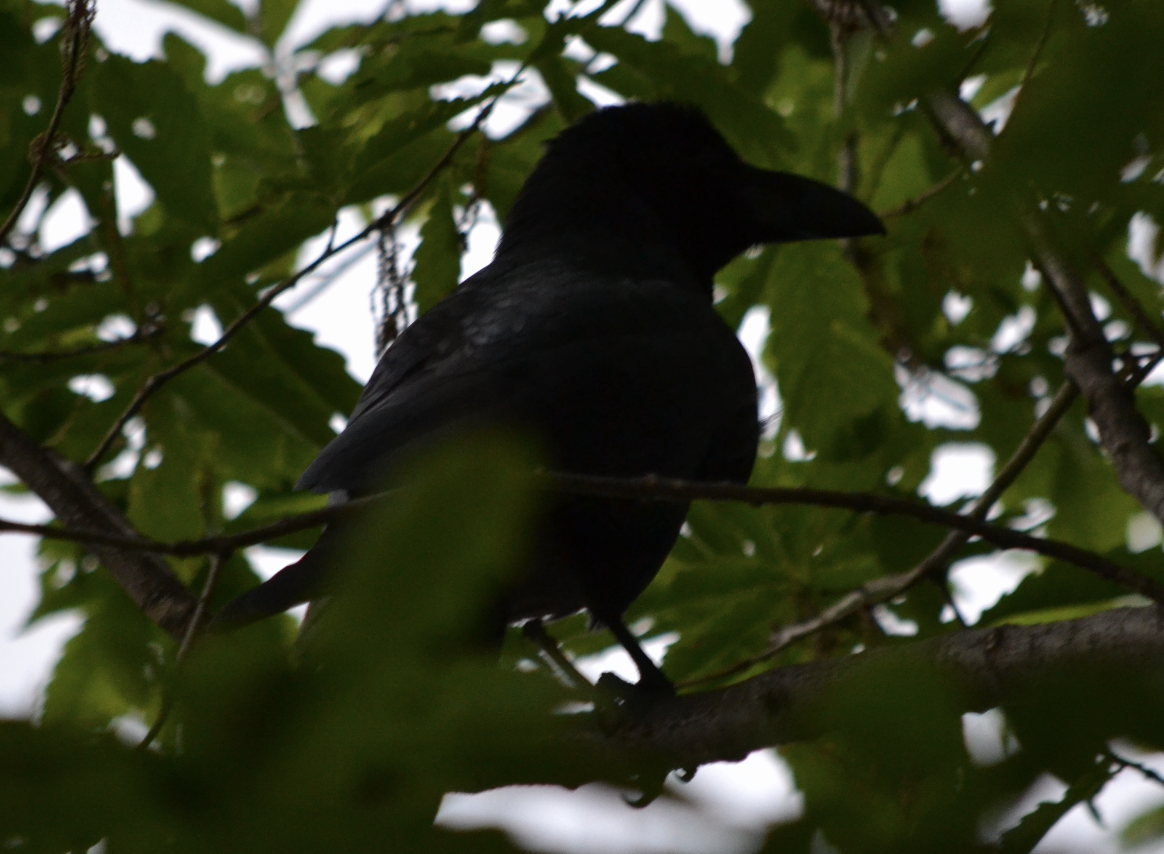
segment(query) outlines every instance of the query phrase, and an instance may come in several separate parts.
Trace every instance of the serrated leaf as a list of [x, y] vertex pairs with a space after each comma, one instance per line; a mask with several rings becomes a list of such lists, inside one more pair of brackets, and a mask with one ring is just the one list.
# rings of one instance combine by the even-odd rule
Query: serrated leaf
[[191, 278], [188, 292], [179, 295], [185, 305], [189, 305], [212, 295], [218, 288], [279, 259], [294, 249], [307, 238], [319, 233], [332, 223], [334, 214], [332, 207], [324, 205], [315, 200], [296, 199], [290, 203], [269, 209], [244, 224], [232, 238], [224, 242], [217, 252], [201, 263]]
[[70, 723], [88, 728], [103, 729], [115, 719], [128, 713], [152, 710], [157, 699], [159, 662], [149, 647], [160, 640], [160, 631], [149, 622], [109, 577], [94, 575], [86, 608], [86, 621], [80, 632], [68, 641], [46, 689], [43, 719], [46, 724]]
[[450, 186], [442, 181], [437, 187], [425, 222], [421, 229], [421, 242], [415, 253], [415, 266], [411, 274], [415, 284], [414, 299], [421, 314], [427, 311], [455, 287], [459, 278], [462, 246], [460, 233], [454, 220]]
[[882, 406], [896, 407], [898, 390], [893, 378], [893, 363], [880, 347], [864, 313], [866, 302], [854, 269], [844, 262], [836, 248], [804, 244], [783, 247], [771, 271], [767, 300], [771, 308], [771, 331], [767, 351], [773, 362], [786, 408], [788, 423], [799, 430], [809, 448], [831, 453], [843, 451], [833, 445], [846, 421], [867, 416]]
[[[147, 441], [144, 461], [137, 466], [131, 481], [128, 518], [144, 535], [163, 540], [195, 539], [204, 534], [205, 523], [202, 511], [204, 500], [201, 490], [203, 456], [206, 452], [203, 436], [190, 426], [191, 416], [184, 400], [174, 395], [163, 394], [155, 397], [143, 411], [147, 425]], [[152, 468], [144, 462], [157, 457]]]
[[154, 190], [169, 215], [207, 233], [214, 233], [217, 225], [217, 212], [211, 185], [210, 143], [197, 101], [187, 90], [180, 77], [163, 63], [154, 60], [139, 64], [118, 56], [113, 56], [93, 70], [95, 107], [105, 119], [110, 135]]

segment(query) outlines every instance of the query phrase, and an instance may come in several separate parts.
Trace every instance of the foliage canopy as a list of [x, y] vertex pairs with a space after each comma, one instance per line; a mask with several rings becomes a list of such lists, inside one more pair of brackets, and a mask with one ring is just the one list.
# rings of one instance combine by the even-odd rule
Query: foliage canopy
[[[194, 313], [209, 308], [225, 327], [313, 260], [300, 249], [353, 208], [371, 226], [367, 240], [413, 223], [423, 238], [410, 267], [380, 277], [396, 315], [425, 311], [457, 284], [470, 210], [486, 202], [502, 220], [546, 140], [594, 106], [585, 92], [698, 104], [748, 162], [841, 183], [884, 215], [890, 234], [877, 242], [777, 246], [735, 261], [718, 279], [719, 310], [733, 326], [761, 306], [772, 323], [764, 357], [781, 395], [753, 483], [916, 497], [938, 448], [952, 442], [984, 445], [1002, 467], [1050, 408], [1057, 419], [999, 500], [996, 524], [1036, 529], [1164, 582], [1159, 548], [1130, 551], [1126, 531], [1160, 516], [1107, 439], [1108, 423], [1065, 355], [1095, 324], [1114, 353], [1118, 383], [1135, 387], [1164, 344], [1161, 283], [1127, 255], [1128, 231], [1164, 221], [1164, 7], [1149, 0], [1000, 2], [983, 24], [959, 31], [927, 0], [876, 3], [757, 1], [728, 62], [671, 7], [656, 41], [625, 29], [625, 7], [550, 14], [535, 0], [483, 0], [468, 14], [412, 13], [395, 1], [372, 23], [334, 27], [282, 59], [280, 76], [253, 67], [208, 83], [205, 56], [173, 32], [164, 37], [164, 58], [139, 63], [108, 51], [84, 24], [85, 7], [1, 0], [0, 22], [0, 215], [25, 210], [5, 227], [0, 255], [0, 404], [28, 438], [89, 469], [101, 492], [143, 536], [165, 541], [229, 535], [323, 504], [292, 486], [360, 392], [341, 358], [266, 306], [211, 355], [191, 338]], [[437, 456], [407, 498], [390, 505], [352, 564], [352, 589], [300, 659], [290, 617], [198, 646], [178, 670], [179, 641], [153, 623], [79, 542], [42, 540], [43, 598], [32, 618], [78, 609], [86, 620], [54, 671], [40, 722], [0, 725], [0, 837], [16, 851], [83, 850], [105, 837], [112, 850], [360, 850], [414, 844], [429, 850], [510, 850], [504, 837], [433, 832], [428, 826], [441, 793], [513, 783], [611, 780], [649, 788], [666, 756], [612, 760], [570, 747], [574, 717], [550, 714], [565, 696], [542, 671], [521, 675], [510, 665], [532, 652], [513, 636], [502, 667], [459, 643], [477, 594], [504, 575], [531, 504], [529, 484], [513, 475], [516, 449], [485, 439], [479, 448]], [[1028, 851], [1066, 809], [1093, 796], [1119, 766], [1105, 750], [1116, 735], [1159, 748], [1160, 685], [1113, 678], [1105, 695], [1082, 696], [1031, 664], [1031, 691], [1004, 711], [1022, 749], [987, 767], [972, 762], [962, 742], [960, 713], [975, 706], [924, 663], [900, 663], [847, 681], [819, 712], [829, 731], [781, 748], [806, 799], [804, 817], [771, 833], [771, 851], [814, 851], [822, 836], [840, 852], [993, 849], [978, 836], [981, 816], [1049, 770], [1071, 786], [1061, 803], [1032, 812], [1000, 845]], [[806, 507], [700, 502], [666, 567], [630, 614], [678, 637], [664, 668], [679, 683], [725, 684], [771, 668], [846, 656], [856, 647], [901, 647], [957, 632], [946, 571], [953, 559], [991, 552], [982, 541], [956, 543], [935, 572], [851, 608], [774, 650], [773, 631], [820, 615], [852, 591], [914, 568], [942, 544], [943, 531], [904, 519]], [[1146, 602], [1079, 567], [1041, 559], [1037, 570], [978, 619], [978, 626], [1046, 625]], [[263, 45], [272, 58], [297, 0], [262, 0], [250, 14], [223, 0], [185, 0], [179, 4]], [[37, 237], [47, 210], [70, 193], [83, 201], [91, 229], [68, 245], [45, 249]], [[116, 210], [113, 158], [128, 157], [156, 196], [132, 221]], [[957, 93], [995, 122], [986, 157], [944, 109]], [[256, 582], [244, 553], [223, 557], [211, 609]], [[554, 630], [570, 653], [583, 656], [610, 644], [577, 617]], [[173, 705], [153, 751], [125, 746], [126, 720], [152, 722]], [[484, 134], [471, 119], [494, 101], [525, 112], [515, 127]], [[167, 559], [181, 583], [200, 591], [217, 561], [202, 556]], [[1164, 423], [1164, 387], [1137, 386], [1133, 402], [1156, 434]], [[228, 483], [248, 484], [258, 498], [231, 519], [222, 500]], [[1056, 262], [1073, 270], [1090, 322], [1058, 284]], [[1131, 842], [1164, 831], [1159, 813], [1129, 828]], [[533, 106], [514, 95], [519, 77], [545, 96]], [[306, 548], [317, 529], [285, 535], [274, 544]], [[206, 355], [139, 395], [149, 377]], [[290, 98], [313, 118], [300, 128], [287, 120]], [[484, 81], [453, 98], [446, 84], [469, 76]], [[326, 68], [343, 57], [355, 70], [340, 80]], [[1052, 401], [1074, 379], [1084, 396]], [[917, 626], [912, 639], [885, 630], [903, 622]], [[58, 127], [43, 136], [63, 92]]]

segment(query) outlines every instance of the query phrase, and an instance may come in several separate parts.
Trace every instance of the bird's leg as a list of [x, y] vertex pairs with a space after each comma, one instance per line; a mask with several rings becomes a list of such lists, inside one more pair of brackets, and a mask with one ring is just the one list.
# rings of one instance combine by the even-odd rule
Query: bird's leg
[[[621, 618], [602, 618], [602, 622], [609, 628], [615, 638], [631, 657], [640, 674], [639, 682], [633, 687], [656, 694], [671, 696], [675, 694], [674, 686], [646, 654], [636, 638], [627, 627]], [[605, 673], [604, 678], [613, 675]]]
[[537, 645], [543, 658], [563, 683], [570, 689], [591, 693], [593, 686], [576, 668], [573, 664], [563, 653], [556, 640], [547, 633], [541, 619], [531, 619], [522, 626], [523, 635]]

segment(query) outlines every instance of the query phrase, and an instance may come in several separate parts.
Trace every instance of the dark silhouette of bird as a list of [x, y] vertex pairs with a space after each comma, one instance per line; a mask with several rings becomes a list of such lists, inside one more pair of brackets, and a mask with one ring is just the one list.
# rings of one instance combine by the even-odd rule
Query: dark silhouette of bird
[[[345, 428], [303, 473], [298, 486], [345, 497], [375, 492], [406, 449], [464, 425], [511, 425], [536, 434], [552, 467], [563, 472], [621, 477], [659, 476], [700, 481], [745, 483], [750, 477], [758, 443], [757, 388], [748, 353], [713, 308], [713, 274], [753, 245], [885, 233], [876, 215], [847, 194], [804, 177], [755, 168], [742, 161], [698, 109], [667, 103], [635, 103], [592, 112], [554, 139], [522, 188], [509, 214], [493, 261], [406, 329], [382, 356]], [[505, 596], [505, 619], [511, 623], [564, 617], [586, 609], [595, 623], [609, 628], [638, 665], [642, 688], [672, 690], [623, 623], [623, 614], [654, 577], [680, 534], [687, 504], [562, 495], [554, 497], [522, 577]], [[326, 531], [319, 547], [227, 606], [218, 624], [243, 624], [319, 596], [325, 589], [329, 559]]]

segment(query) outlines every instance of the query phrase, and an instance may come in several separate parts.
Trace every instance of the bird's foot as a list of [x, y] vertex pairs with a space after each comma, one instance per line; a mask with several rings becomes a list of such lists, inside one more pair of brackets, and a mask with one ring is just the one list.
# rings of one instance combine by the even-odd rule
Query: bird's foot
[[642, 713], [661, 701], [675, 696], [675, 688], [660, 672], [657, 679], [640, 678], [639, 683], [629, 683], [612, 672], [604, 672], [595, 685], [599, 691], [611, 700], [615, 708], [633, 715]]

